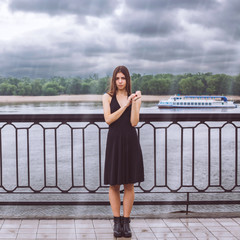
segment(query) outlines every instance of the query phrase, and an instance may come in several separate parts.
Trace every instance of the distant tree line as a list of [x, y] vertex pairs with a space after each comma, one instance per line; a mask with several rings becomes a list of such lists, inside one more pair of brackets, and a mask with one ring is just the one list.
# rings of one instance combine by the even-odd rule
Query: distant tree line
[[[192, 94], [201, 95], [205, 94], [210, 95], [240, 95], [240, 75], [234, 76], [223, 74], [202, 73], [192, 74], [190, 73], [178, 75], [168, 74], [144, 75], [133, 73], [131, 77], [132, 81], [132, 91], [141, 90], [144, 95], [164, 95], [181, 94], [188, 95]], [[99, 78], [97, 74], [95, 74], [87, 78], [75, 77], [53, 77], [49, 79], [38, 79], [5, 77], [0, 77], [0, 95], [13, 95], [32, 96], [70, 94], [102, 94], [108, 90], [110, 76]]]

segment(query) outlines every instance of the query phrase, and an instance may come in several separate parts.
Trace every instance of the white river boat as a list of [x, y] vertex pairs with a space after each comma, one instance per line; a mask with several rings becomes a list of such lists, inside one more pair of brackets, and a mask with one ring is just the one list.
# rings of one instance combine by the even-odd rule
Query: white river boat
[[232, 101], [228, 101], [228, 100], [226, 96], [200, 96], [202, 95], [196, 96], [186, 96], [174, 95], [176, 96], [172, 96], [167, 100], [163, 100], [159, 101], [158, 106], [160, 108], [235, 108], [238, 106]]

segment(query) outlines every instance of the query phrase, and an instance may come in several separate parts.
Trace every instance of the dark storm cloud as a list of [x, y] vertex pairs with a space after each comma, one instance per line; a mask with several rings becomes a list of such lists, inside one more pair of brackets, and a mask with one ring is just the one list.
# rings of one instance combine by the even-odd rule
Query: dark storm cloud
[[134, 44], [131, 48], [130, 53], [132, 57], [136, 57], [139, 59], [149, 60], [152, 61], [158, 61], [163, 62], [172, 60], [183, 59], [191, 58], [194, 54], [200, 55], [203, 50], [201, 46], [196, 43], [192, 43], [186, 42], [182, 40], [176, 40], [172, 39], [171, 41], [166, 40], [162, 40], [160, 44], [159, 41], [156, 37], [156, 39], [148, 39], [142, 40]]
[[0, 69], [1, 75], [6, 76], [16, 76], [21, 77], [25, 76], [30, 77], [48, 77], [56, 75], [67, 76], [85, 75], [87, 71], [89, 74], [94, 66], [94, 63], [92, 62], [83, 55], [79, 53], [72, 54], [70, 51], [66, 52], [67, 51], [61, 52], [59, 49], [57, 52], [47, 48], [42, 47], [37, 50], [33, 46], [27, 48], [21, 47], [21, 50], [14, 49], [14, 54], [10, 51], [6, 52], [0, 56], [0, 62], [2, 62]]
[[14, 11], [32, 12], [39, 13], [45, 13], [50, 15], [54, 15], [73, 14], [78, 16], [82, 16], [91, 15], [96, 17], [111, 14], [117, 6], [118, 1], [106, 0], [97, 1], [85, 0], [76, 1], [74, 0], [16, 0], [10, 0], [9, 8]]
[[196, 72], [223, 72], [231, 74], [234, 72], [238, 73], [239, 69], [238, 53], [236, 50], [236, 46], [222, 41], [215, 41], [210, 39], [206, 41], [197, 41], [190, 38], [181, 38], [177, 35], [170, 38], [166, 37], [162, 39], [157, 37], [151, 38], [141, 38], [132, 44], [129, 51], [129, 55], [131, 59], [137, 59], [136, 64], [142, 63], [144, 64], [144, 72], [149, 73], [168, 72], [173, 73]]
[[[234, 0], [233, 6], [231, 1], [201, 0], [192, 1], [186, 0], [181, 1], [171, 0], [167, 1], [161, 0], [148, 0], [144, 1], [135, 0], [131, 1], [127, 1], [124, 9], [122, 15], [117, 18], [113, 21], [114, 28], [122, 34], [130, 34], [137, 37], [129, 49], [129, 54], [132, 58], [144, 62], [144, 67], [151, 70], [156, 69], [156, 63], [160, 66], [160, 71], [169, 69], [170, 72], [178, 72], [191, 71], [196, 72], [201, 71], [222, 72], [231, 73], [239, 69], [238, 52], [237, 43], [232, 38], [238, 36], [239, 29], [240, 15], [236, 13], [240, 11], [240, 1]], [[184, 14], [185, 20], [183, 21], [182, 14]]]
[[172, 32], [179, 30], [181, 27], [177, 25], [176, 20], [175, 21], [172, 14], [165, 15], [165, 14], [160, 15], [156, 13], [145, 12], [143, 13], [134, 14], [130, 14], [126, 12], [124, 15], [114, 20], [114, 28], [118, 31], [125, 33], [135, 34], [136, 35], [148, 37], [159, 35], [164, 36], [169, 34]]
[[53, 73], [61, 71], [67, 67], [72, 70], [72, 62], [64, 61], [64, 58], [69, 58], [68, 54], [64, 53], [60, 51], [53, 50], [52, 48], [38, 46], [38, 47], [31, 45], [25, 46], [20, 44], [11, 48], [6, 48], [4, 52], [0, 56], [0, 62], [2, 62], [1, 67], [1, 75], [19, 76], [46, 77], [56, 74]]
[[[85, 0], [9, 0], [8, 9], [12, 10], [10, 13], [13, 18], [19, 14], [12, 14], [12, 12], [22, 11], [19, 15], [26, 16], [26, 19], [33, 19], [33, 23], [29, 30], [4, 41], [0, 42], [0, 75], [47, 77], [54, 75], [71, 76], [79, 75], [84, 76], [94, 73], [104, 74], [111, 73], [115, 65], [127, 65], [132, 72], [151, 74], [165, 72], [177, 74], [188, 72], [222, 72], [232, 74], [238, 74], [240, 68], [239, 59], [239, 44], [240, 30], [239, 26], [240, 18], [240, 0], [234, 0], [129, 0], [120, 0], [116, 1], [110, 0], [97, 1]], [[31, 13], [46, 13], [43, 26], [39, 22], [43, 16]], [[74, 15], [78, 18], [67, 18], [66, 15]], [[34, 18], [36, 18], [37, 27], [34, 29]], [[16, 27], [25, 29], [24, 24]], [[93, 18], [83, 18], [86, 16], [93, 16]], [[46, 26], [45, 20], [51, 26]], [[59, 18], [50, 18], [57, 15]]]
[[195, 10], [193, 11], [205, 10], [213, 7], [217, 7], [218, 3], [214, 0], [185, 0], [181, 1], [173, 0], [133, 0], [131, 1], [126, 1], [125, 10], [124, 8], [123, 14], [114, 20], [114, 28], [124, 33], [128, 33], [135, 34], [141, 36], [147, 36], [149, 37], [158, 35], [160, 36], [164, 36], [174, 32], [177, 34], [184, 29], [179, 21], [177, 14], [180, 9]]
[[151, 11], [164, 11], [174, 9], [194, 9], [198, 10], [201, 9], [205, 9], [213, 7], [216, 7], [218, 4], [216, 0], [133, 0], [125, 2], [127, 5], [134, 10]]
[[105, 54], [114, 53], [118, 53], [119, 49], [116, 43], [116, 39], [110, 36], [107, 38], [101, 35], [101, 33], [93, 33], [95, 32], [90, 33], [86, 36], [82, 37], [81, 35], [76, 34], [76, 32], [70, 31], [68, 31], [68, 35], [73, 36], [71, 39], [65, 40], [64, 38], [60, 39], [57, 38], [55, 42], [54, 41], [55, 47], [55, 48], [57, 48], [56, 54], [59, 50], [60, 52], [65, 49], [69, 54], [80, 53], [84, 55], [84, 57], [95, 57], [102, 56]]
[[[0, 52], [0, 75], [5, 76], [14, 76], [43, 77], [47, 77], [55, 75], [68, 76], [74, 76], [78, 75], [83, 76], [87, 76], [93, 73], [99, 73], [98, 64], [98, 58], [118, 51], [117, 47], [114, 43], [110, 44], [107, 40], [103, 41], [100, 36], [95, 35], [95, 38], [90, 35], [90, 36], [84, 38], [73, 33], [75, 32], [68, 31], [69, 34], [74, 35], [74, 39], [64, 39], [65, 36], [59, 37], [53, 34], [49, 34], [48, 38], [52, 40], [44, 44], [37, 44], [33, 42], [31, 44], [31, 38], [29, 34], [29, 41], [26, 45], [25, 39], [18, 39], [18, 43], [12, 44], [1, 43], [2, 49]], [[35, 35], [37, 35], [41, 32], [36, 32]], [[113, 45], [114, 47], [115, 51], [113, 51]], [[105, 72], [101, 72], [103, 75]]]
[[220, 3], [217, 8], [214, 8], [210, 9], [206, 12], [200, 12], [199, 10], [198, 14], [189, 17], [189, 20], [193, 22], [205, 26], [203, 27], [211, 28], [214, 30], [218, 29], [221, 32], [218, 36], [219, 39], [227, 40], [238, 39], [240, 38], [240, 24], [239, 26], [240, 20], [240, 1], [238, 0], [233, 0], [229, 1], [223, 1], [221, 5]]

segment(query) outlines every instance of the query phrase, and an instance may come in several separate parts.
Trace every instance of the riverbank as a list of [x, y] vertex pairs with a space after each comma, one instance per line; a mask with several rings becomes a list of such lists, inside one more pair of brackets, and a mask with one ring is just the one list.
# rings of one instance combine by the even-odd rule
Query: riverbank
[[[102, 95], [89, 94], [87, 95], [67, 95], [47, 96], [0, 96], [0, 103], [19, 103], [38, 102], [101, 102], [102, 100]], [[161, 96], [143, 95], [142, 97], [142, 101], [147, 102], [157, 102], [161, 99], [168, 99], [169, 96]]]
[[[102, 95], [88, 94], [86, 95], [67, 95], [47, 96], [0, 96], [0, 104], [18, 103], [22, 103], [43, 102], [101, 102], [102, 100]], [[169, 95], [143, 95], [142, 97], [142, 101], [145, 102], [157, 102], [160, 100], [164, 100], [169, 98]], [[231, 100], [235, 101], [236, 103], [240, 103], [240, 96], [228, 96], [228, 99]]]

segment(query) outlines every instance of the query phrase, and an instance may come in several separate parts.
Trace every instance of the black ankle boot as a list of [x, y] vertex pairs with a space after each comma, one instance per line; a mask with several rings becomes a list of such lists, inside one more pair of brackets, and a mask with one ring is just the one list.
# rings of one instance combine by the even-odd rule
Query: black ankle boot
[[121, 217], [114, 217], [114, 226], [113, 231], [114, 233], [114, 237], [122, 237], [122, 230], [121, 221]]
[[127, 217], [123, 217], [123, 237], [129, 238], [133, 235], [132, 234], [129, 223], [130, 223], [130, 219], [129, 217], [125, 218]]

